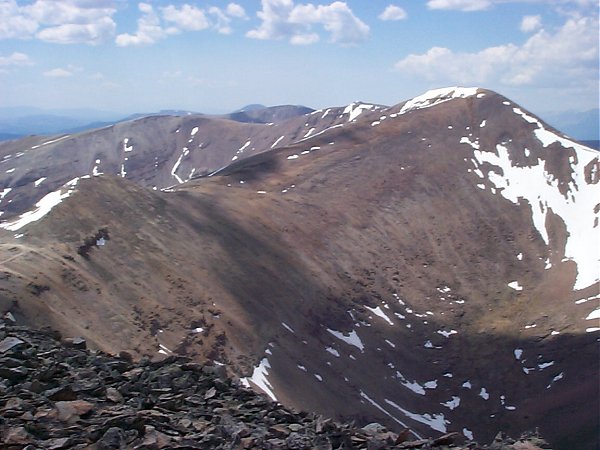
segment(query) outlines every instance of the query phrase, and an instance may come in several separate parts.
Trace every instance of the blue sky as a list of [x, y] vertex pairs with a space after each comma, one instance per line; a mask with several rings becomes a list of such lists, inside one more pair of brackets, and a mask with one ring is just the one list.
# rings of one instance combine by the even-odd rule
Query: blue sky
[[454, 85], [487, 87], [498, 91], [538, 114], [554, 111], [582, 111], [598, 107], [598, 0], [350, 0], [346, 1], [312, 0], [213, 1], [45, 0], [0, 0], [0, 107], [24, 105], [46, 108], [90, 108], [125, 113], [157, 111], [163, 109], [185, 109], [203, 112], [227, 112], [250, 103], [276, 104], [301, 104], [316, 108], [345, 104], [359, 100], [391, 105], [415, 96], [430, 88]]

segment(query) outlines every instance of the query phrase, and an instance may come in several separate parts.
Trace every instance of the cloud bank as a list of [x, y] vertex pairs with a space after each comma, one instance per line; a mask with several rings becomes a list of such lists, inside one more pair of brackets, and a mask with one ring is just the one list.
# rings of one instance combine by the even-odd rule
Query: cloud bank
[[[565, 80], [575, 83], [585, 83], [597, 80], [598, 54], [598, 17], [569, 18], [561, 27], [552, 31], [541, 29], [534, 34], [522, 45], [508, 44], [485, 48], [476, 52], [458, 52], [442, 47], [433, 47], [423, 54], [411, 54], [396, 63], [394, 69], [408, 76], [423, 77], [428, 80], [443, 83], [476, 84], [481, 85], [498, 84], [512, 86], [523, 86], [535, 84], [546, 86], [565, 86]], [[524, 28], [530, 31], [542, 24], [528, 20]]]
[[256, 14], [262, 22], [258, 27], [249, 31], [246, 36], [255, 39], [267, 40], [274, 39], [286, 39], [293, 44], [304, 45], [318, 42], [321, 38], [318, 32], [321, 27], [330, 34], [330, 42], [346, 45], [357, 44], [366, 40], [369, 35], [370, 28], [354, 14], [345, 2], [336, 1], [328, 5], [315, 5], [311, 3], [296, 5], [293, 0], [262, 0], [262, 9]]
[[246, 19], [245, 9], [237, 3], [230, 3], [223, 9], [216, 7], [210, 7], [206, 10], [189, 4], [178, 6], [172, 4], [158, 8], [158, 12], [150, 3], [139, 3], [138, 7], [141, 15], [137, 22], [137, 29], [134, 34], [124, 33], [117, 36], [115, 42], [119, 47], [152, 44], [168, 36], [189, 31], [199, 31], [212, 29], [222, 34], [230, 34], [232, 30], [230, 24], [233, 19]]
[[38, 0], [24, 6], [19, 6], [15, 0], [2, 0], [0, 4], [0, 39], [26, 39], [35, 38], [47, 42], [61, 44], [98, 44], [109, 39], [114, 35], [116, 28], [113, 15], [117, 12], [113, 0], [97, 0], [93, 1], [85, 0]]

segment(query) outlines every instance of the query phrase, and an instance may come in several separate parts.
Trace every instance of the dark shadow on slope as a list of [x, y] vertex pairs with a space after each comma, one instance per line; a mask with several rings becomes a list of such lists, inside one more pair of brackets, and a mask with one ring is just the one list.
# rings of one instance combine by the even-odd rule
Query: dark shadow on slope
[[[224, 260], [210, 259], [209, 265], [213, 273], [217, 275], [222, 285], [246, 312], [256, 325], [257, 333], [263, 340], [262, 346], [278, 332], [282, 319], [301, 310], [302, 303], [308, 299], [317, 298], [326, 290], [311, 273], [309, 268], [298, 258], [268, 225], [249, 221], [248, 216], [236, 217], [227, 211], [215, 196], [195, 195], [183, 192], [177, 194], [188, 207], [179, 209], [174, 213], [204, 238], [215, 242], [228, 255]], [[191, 206], [193, 213], [186, 211]], [[262, 352], [262, 347], [255, 350]]]
[[[272, 369], [270, 382], [292, 397], [294, 406], [318, 411], [328, 416], [356, 420], [360, 426], [377, 421], [397, 431], [402, 429], [399, 423], [359, 396], [362, 391], [389, 413], [423, 436], [436, 434], [433, 429], [394, 407], [387, 399], [423, 419], [442, 413], [449, 422], [446, 431], [462, 433], [463, 428], [474, 432], [478, 442], [491, 442], [498, 431], [503, 431], [514, 437], [537, 428], [555, 449], [596, 449], [599, 443], [597, 429], [600, 409], [598, 380], [599, 356], [595, 333], [538, 337], [520, 339], [493, 333], [459, 334], [447, 339], [439, 336], [437, 342], [432, 331], [444, 327], [430, 320], [430, 335], [425, 334], [424, 329], [398, 334], [398, 327], [392, 328], [385, 324], [380, 328], [375, 317], [371, 327], [354, 327], [364, 345], [364, 353], [332, 337], [323, 327], [310, 335], [292, 336], [278, 342], [269, 358]], [[417, 395], [414, 390], [431, 380], [436, 380], [437, 386]], [[442, 405], [456, 396], [462, 400], [454, 410]], [[341, 355], [336, 357], [322, 350], [333, 345]], [[429, 338], [440, 348], [425, 348], [422, 343]], [[403, 386], [396, 372], [401, 372], [412, 387]], [[332, 326], [333, 319], [321, 316], [316, 319]], [[523, 353], [517, 361], [514, 350], [521, 349]], [[385, 339], [396, 342], [394, 349], [387, 345]], [[346, 333], [352, 329], [338, 327]]]
[[281, 166], [279, 159], [275, 157], [271, 152], [265, 152], [229, 165], [218, 173], [219, 176], [228, 176], [237, 181], [243, 180], [246, 181], [253, 181], [262, 179], [279, 170]]

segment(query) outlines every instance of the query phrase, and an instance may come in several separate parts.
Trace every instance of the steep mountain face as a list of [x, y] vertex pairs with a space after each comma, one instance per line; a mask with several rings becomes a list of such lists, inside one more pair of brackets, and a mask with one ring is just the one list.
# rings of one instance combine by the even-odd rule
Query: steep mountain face
[[265, 151], [306, 140], [326, 130], [355, 120], [361, 112], [380, 109], [376, 105], [352, 105], [345, 108], [336, 108], [304, 114], [296, 107], [269, 108], [248, 112], [248, 124], [240, 118], [226, 118], [197, 115], [175, 116], [152, 116], [116, 124], [97, 130], [70, 135], [66, 134], [50, 137], [32, 136], [21, 140], [0, 143], [0, 178], [1, 196], [0, 207], [5, 219], [24, 212], [32, 205], [76, 176], [93, 175], [116, 175], [153, 189], [164, 189], [219, 170], [233, 162]]
[[[594, 448], [598, 438], [598, 232], [600, 163], [597, 152], [571, 141], [502, 96], [486, 90], [450, 88], [432, 92], [389, 108], [358, 104], [313, 113], [272, 124], [250, 124], [199, 117], [145, 119], [48, 143], [32, 138], [1, 149], [13, 171], [3, 175], [5, 222], [1, 224], [2, 289], [0, 307], [28, 325], [52, 325], [68, 335], [82, 335], [99, 348], [155, 357], [176, 353], [225, 363], [230, 372], [284, 404], [337, 417], [411, 428], [415, 437], [456, 430], [467, 437], [489, 442], [500, 428], [514, 435], [537, 426], [556, 448]], [[173, 185], [174, 172], [184, 182], [164, 191], [150, 189]], [[68, 158], [82, 162], [72, 172], [67, 169]], [[92, 176], [95, 158], [105, 176]], [[16, 216], [37, 201], [37, 207], [28, 215]], [[124, 163], [125, 177], [113, 176]], [[192, 172], [213, 175], [195, 179]]]

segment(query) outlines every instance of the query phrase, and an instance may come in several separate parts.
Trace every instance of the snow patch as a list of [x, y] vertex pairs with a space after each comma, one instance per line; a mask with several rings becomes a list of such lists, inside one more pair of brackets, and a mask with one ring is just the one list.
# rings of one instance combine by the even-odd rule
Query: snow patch
[[251, 377], [245, 377], [240, 379], [240, 382], [245, 386], [249, 388], [251, 382], [269, 396], [273, 401], [278, 401], [273, 391], [273, 387], [269, 382], [267, 378], [268, 374], [268, 371], [271, 367], [269, 362], [267, 358], [263, 358], [258, 365], [254, 369]]
[[372, 308], [368, 306], [365, 306], [365, 308], [372, 312], [374, 314], [380, 317], [386, 321], [390, 325], [394, 325], [394, 324], [390, 319], [382, 310], [380, 306], [375, 307], [377, 308]]
[[564, 373], [562, 372], [555, 376], [554, 376], [550, 383], [546, 388], [547, 389], [548, 389], [556, 382], [560, 380], [564, 377]]
[[446, 407], [452, 410], [456, 409], [460, 404], [461, 399], [457, 396], [452, 396], [452, 399], [443, 403], [440, 403], [441, 405]]
[[447, 433], [447, 426], [450, 422], [445, 419], [444, 414], [441, 413], [437, 414], [416, 414], [402, 408], [395, 403], [385, 398], [385, 402], [400, 411], [408, 417], [416, 421], [424, 424], [428, 426], [434, 430], [443, 433]]
[[436, 389], [438, 384], [437, 381], [438, 380], [432, 380], [425, 383], [423, 384], [424, 388], [429, 389]]
[[304, 138], [308, 138], [315, 130], [315, 128], [313, 127], [311, 128], [310, 128], [308, 132], [305, 134]]
[[1, 192], [0, 193], [0, 200], [4, 198], [11, 190], [12, 192], [12, 188], [6, 188]]
[[523, 288], [519, 283], [518, 281], [513, 281], [509, 283], [508, 282], [508, 286], [517, 291], [522, 291], [523, 289]]
[[129, 141], [129, 138], [125, 137], [123, 141], [123, 148], [124, 152], [132, 152], [133, 150], [133, 145], [128, 145]]
[[398, 371], [397, 370], [394, 376], [399, 380], [402, 385], [410, 390], [415, 393], [421, 395], [425, 395], [425, 391], [423, 386], [419, 383], [415, 381], [409, 381]]
[[460, 143], [465, 143], [469, 145], [473, 148], [477, 150], [481, 149], [480, 148], [480, 145], [478, 139], [473, 140], [472, 141], [470, 137], [464, 136], [463, 138], [462, 136], [459, 142]]
[[585, 319], [586, 320], [596, 320], [600, 319], [600, 308], [597, 309], [591, 312], [590, 313]]
[[335, 349], [331, 347], [326, 347], [326, 349], [325, 350], [336, 357], [338, 357], [339, 359], [340, 356], [339, 352]]
[[357, 347], [361, 352], [364, 352], [364, 346], [360, 338], [354, 329], [346, 335], [341, 332], [329, 329], [326, 330], [335, 337], [350, 345]]
[[44, 142], [38, 145], [32, 146], [31, 149], [35, 149], [43, 146], [58, 142], [67, 138], [71, 136], [69, 135], [64, 135], [66, 136], [59, 137], [59, 138]]
[[454, 334], [457, 334], [457, 331], [455, 330], [445, 331], [447, 330], [438, 330], [437, 333], [447, 338]]
[[479, 396], [483, 398], [484, 400], [488, 400], [490, 396], [486, 389], [487, 388], [482, 387], [480, 391]]
[[344, 109], [343, 114], [349, 114], [349, 122], [356, 120], [361, 113], [366, 110], [371, 110], [375, 105], [356, 103], [351, 103]]
[[277, 146], [281, 140], [286, 136], [283, 135], [281, 136], [271, 145], [271, 149]]
[[[377, 409], [382, 412], [389, 417], [406, 429], [409, 428], [405, 423], [401, 421], [391, 414], [361, 390], [360, 392], [360, 396], [369, 402], [373, 406]], [[410, 430], [411, 433], [418, 439], [422, 439], [422, 437], [414, 431]], [[348, 378], [344, 377], [345, 381], [348, 382]]]
[[538, 366], [539, 370], [543, 370], [554, 365], [556, 363], [553, 361], [549, 361], [551, 362], [542, 363], [538, 364]]
[[[343, 127], [345, 125], [341, 124], [337, 124], [337, 125], [332, 126], [325, 129], [319, 132], [314, 134], [307, 138], [303, 138], [296, 142], [301, 142], [307, 139], [312, 139], [328, 131], [339, 127]], [[334, 143], [335, 142], [330, 142], [329, 145], [333, 145]]]
[[403, 114], [415, 110], [427, 108], [457, 98], [464, 98], [475, 95], [478, 89], [473, 88], [449, 87], [438, 89], [430, 90], [425, 93], [410, 100], [405, 103], [399, 112], [399, 114]]
[[597, 295], [592, 296], [587, 298], [580, 299], [576, 301], [575, 300], [575, 304], [580, 304], [585, 303], [592, 300], [596, 300], [600, 299]]
[[68, 198], [75, 190], [75, 188], [80, 178], [74, 178], [68, 182], [59, 189], [46, 195], [35, 204], [36, 208], [21, 215], [17, 220], [0, 224], [0, 228], [1, 228], [11, 231], [16, 231], [33, 222], [39, 220], [47, 214], [64, 199]]

